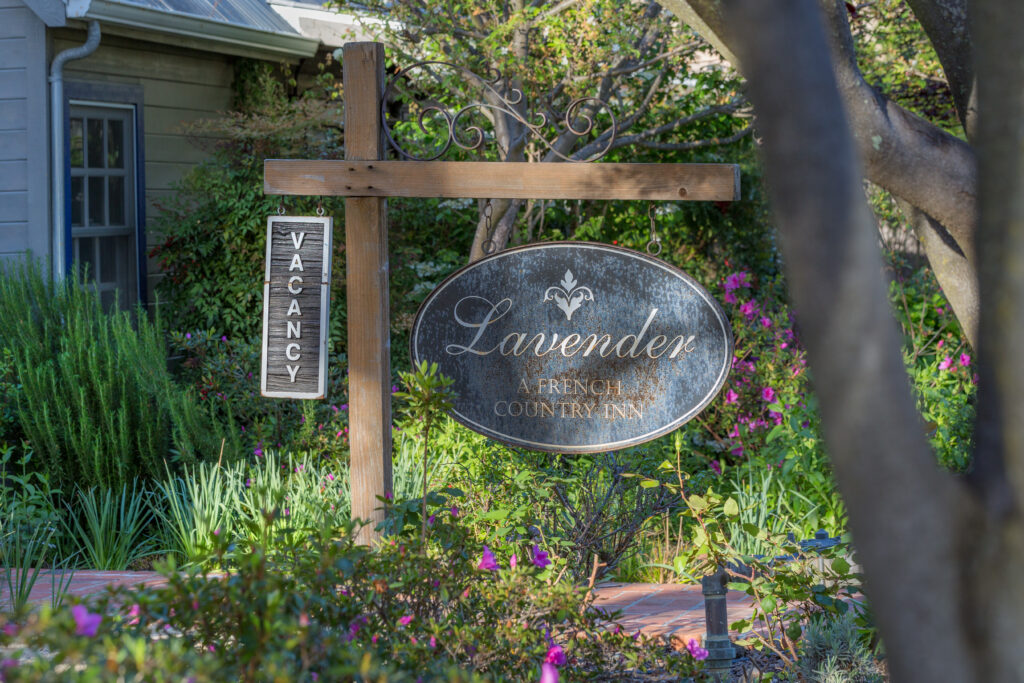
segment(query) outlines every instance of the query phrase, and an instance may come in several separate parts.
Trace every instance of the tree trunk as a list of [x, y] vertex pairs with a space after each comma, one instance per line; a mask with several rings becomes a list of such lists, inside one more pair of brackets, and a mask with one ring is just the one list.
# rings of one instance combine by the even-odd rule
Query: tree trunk
[[[911, 395], [900, 351], [900, 338], [888, 304], [871, 214], [863, 198], [856, 153], [830, 60], [822, 12], [814, 0], [765, 3], [761, 0], [728, 1], [739, 53], [763, 137], [765, 166], [793, 301], [815, 379], [815, 390], [821, 406], [825, 439], [839, 486], [847, 504], [855, 547], [866, 574], [866, 588], [885, 642], [893, 681], [978, 681], [975, 668], [980, 656], [964, 639], [964, 543], [978, 519], [973, 499], [963, 484], [938, 470]], [[813, 106], [793, 107], [792, 102], [813, 102]]]
[[[974, 235], [976, 228], [976, 161], [971, 146], [888, 100], [865, 83], [856, 65], [844, 2], [837, 0], [820, 0], [829, 17], [828, 34], [833, 59], [823, 58], [832, 63], [845, 111], [868, 179], [926, 214], [942, 230], [922, 242], [929, 260], [972, 346], [977, 342], [977, 278], [974, 254]], [[730, 55], [739, 52], [741, 38], [724, 22], [719, 0], [666, 0], [665, 6], [679, 16], [696, 15], [701, 23], [693, 26], [713, 45], [724, 45]], [[814, 108], [817, 102], [797, 100], [796, 106]], [[743, 71], [741, 55], [733, 64]], [[934, 238], [943, 233], [951, 238], [939, 241]], [[963, 258], [950, 258], [958, 250]], [[774, 56], [771, 63], [780, 64], [779, 57]], [[920, 222], [911, 216], [912, 225]]]

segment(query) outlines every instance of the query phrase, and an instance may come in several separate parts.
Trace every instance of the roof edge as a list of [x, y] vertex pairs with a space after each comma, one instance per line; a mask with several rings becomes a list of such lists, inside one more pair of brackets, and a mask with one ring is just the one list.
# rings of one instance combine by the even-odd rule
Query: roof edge
[[68, 17], [103, 21], [111, 24], [153, 32], [208, 40], [210, 51], [249, 56], [254, 53], [265, 55], [269, 58], [296, 57], [313, 57], [319, 48], [320, 41], [296, 34], [262, 30], [175, 12], [162, 11], [108, 0], [79, 0], [68, 2]]

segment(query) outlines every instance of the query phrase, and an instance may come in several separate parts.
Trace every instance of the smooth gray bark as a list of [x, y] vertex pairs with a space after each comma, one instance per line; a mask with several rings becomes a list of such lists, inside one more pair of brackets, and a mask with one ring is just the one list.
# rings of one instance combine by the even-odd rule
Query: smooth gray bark
[[[974, 659], [961, 630], [964, 559], [960, 545], [974, 515], [970, 496], [964, 484], [939, 471], [929, 447], [910, 390], [900, 351], [900, 336], [890, 310], [871, 213], [864, 200], [859, 162], [831, 61], [824, 15], [815, 0], [730, 0], [725, 2], [762, 136], [765, 167], [794, 307], [813, 371], [827, 445], [840, 489], [847, 503], [855, 547], [866, 572], [868, 594], [884, 640], [893, 681], [975, 681]], [[792, 102], [813, 102], [814, 106], [794, 107]]]
[[[867, 84], [857, 68], [844, 3], [840, 0], [819, 0], [829, 16], [828, 33], [832, 56], [824, 58], [833, 65], [845, 111], [868, 179], [914, 207], [928, 218], [912, 214], [907, 217], [914, 226], [926, 225], [929, 232], [923, 242], [928, 258], [972, 347], [977, 341], [978, 310], [976, 268], [973, 250], [977, 206], [976, 187], [976, 160], [971, 146], [885, 98]], [[702, 23], [692, 27], [713, 45], [724, 45], [727, 50], [740, 56], [734, 66], [743, 71], [743, 60], [737, 35], [724, 19], [720, 0], [665, 0], [666, 7], [679, 16], [696, 15]], [[815, 107], [816, 103], [809, 101], [792, 106]], [[772, 63], [781, 64], [779, 54], [771, 57]]]

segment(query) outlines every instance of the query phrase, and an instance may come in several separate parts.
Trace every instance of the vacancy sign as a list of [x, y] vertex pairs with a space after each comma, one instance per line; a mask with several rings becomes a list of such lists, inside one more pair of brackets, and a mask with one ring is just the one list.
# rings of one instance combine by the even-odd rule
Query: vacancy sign
[[327, 351], [330, 290], [332, 217], [268, 217], [263, 319], [261, 394], [267, 397], [303, 399], [319, 399], [325, 397], [327, 378]]

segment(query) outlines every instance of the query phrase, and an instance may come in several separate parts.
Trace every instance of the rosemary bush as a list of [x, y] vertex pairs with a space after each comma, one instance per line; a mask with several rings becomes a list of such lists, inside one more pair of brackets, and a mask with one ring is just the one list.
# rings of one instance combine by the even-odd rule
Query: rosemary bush
[[17, 385], [17, 421], [34, 449], [37, 463], [53, 485], [70, 491], [73, 485], [119, 489], [137, 477], [153, 479], [162, 475], [166, 462], [174, 466], [196, 462], [201, 455], [217, 453], [224, 441], [231, 456], [239, 449], [231, 430], [222, 428], [190, 392], [175, 384], [167, 370], [162, 330], [141, 313], [105, 312], [96, 293], [78, 286], [78, 272], [55, 284], [34, 261], [16, 265], [0, 277], [0, 348], [8, 349]]

